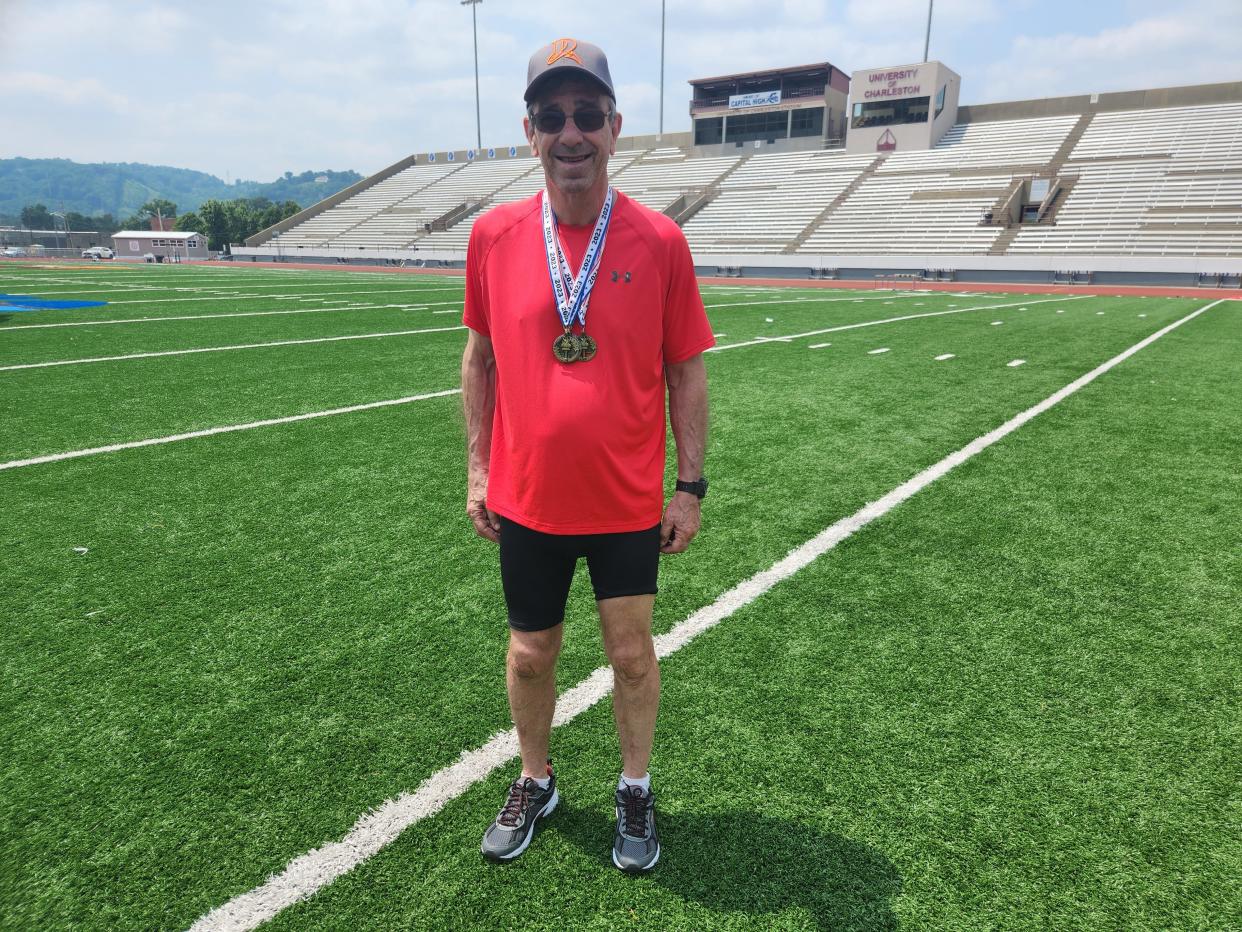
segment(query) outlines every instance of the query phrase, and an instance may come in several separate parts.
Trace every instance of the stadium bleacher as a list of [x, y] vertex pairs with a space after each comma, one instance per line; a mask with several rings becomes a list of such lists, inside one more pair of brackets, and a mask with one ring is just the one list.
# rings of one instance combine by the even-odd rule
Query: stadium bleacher
[[719, 193], [682, 225], [693, 251], [782, 253], [875, 159], [871, 156], [849, 156], [838, 150], [764, 154], [749, 157], [718, 185]]
[[1078, 178], [1056, 218], [1056, 225], [1021, 228], [1009, 250], [1011, 254], [1056, 252], [1082, 254], [1242, 256], [1242, 104], [1211, 106], [1155, 109], [1097, 114], [1068, 159], [1063, 171]]
[[382, 212], [432, 185], [446, 175], [458, 170], [462, 166], [446, 165], [419, 165], [410, 167], [363, 190], [337, 205], [280, 234], [278, 245], [296, 247], [324, 246], [351, 230], [365, 226], [365, 233], [360, 237], [366, 245], [379, 246], [388, 239], [380, 228], [373, 228], [369, 222]]
[[[1080, 112], [1018, 119], [986, 119], [957, 123], [931, 150], [855, 155], [837, 149], [700, 155], [693, 150], [667, 146], [621, 150], [610, 164], [613, 183], [632, 198], [681, 222], [695, 255], [793, 254], [814, 257], [845, 255], [977, 255], [1242, 256], [1242, 102], [1101, 112], [1084, 107]], [[435, 251], [441, 255], [463, 254], [474, 219], [491, 206], [531, 196], [544, 186], [538, 159], [530, 157], [410, 166], [260, 243], [309, 253], [337, 249]], [[1053, 191], [1038, 215], [1019, 219], [999, 210], [1036, 177], [1049, 181]]]

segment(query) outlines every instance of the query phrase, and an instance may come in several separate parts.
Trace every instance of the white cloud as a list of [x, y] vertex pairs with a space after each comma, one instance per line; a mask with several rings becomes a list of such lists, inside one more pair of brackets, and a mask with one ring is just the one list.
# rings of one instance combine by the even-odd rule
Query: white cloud
[[130, 114], [136, 109], [130, 99], [110, 89], [96, 78], [71, 79], [35, 72], [0, 72], [0, 95], [18, 98], [31, 96], [41, 98], [50, 103], [73, 107], [105, 108], [117, 114]]
[[1242, 44], [1242, 18], [1235, 7], [1231, 15], [1199, 16], [1188, 10], [1169, 15], [1148, 18], [1116, 28], [1105, 29], [1091, 35], [1064, 34], [1046, 37], [1016, 37], [1009, 55], [984, 69], [985, 81], [971, 86], [968, 100], [980, 102], [1122, 90], [1131, 90], [1239, 80], [1242, 75], [1237, 56]]
[[[929, 3], [924, 0], [851, 0], [846, 6], [846, 17], [852, 26], [885, 29], [924, 36]], [[933, 8], [933, 35], [938, 30], [952, 30], [976, 25], [999, 18], [1001, 13], [997, 0], [940, 0]]]

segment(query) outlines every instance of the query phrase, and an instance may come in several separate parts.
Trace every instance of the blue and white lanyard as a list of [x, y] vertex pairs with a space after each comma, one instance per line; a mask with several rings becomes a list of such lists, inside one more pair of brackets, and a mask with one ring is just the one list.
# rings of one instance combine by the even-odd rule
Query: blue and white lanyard
[[576, 320], [584, 326], [590, 297], [598, 271], [610, 222], [614, 199], [613, 187], [609, 186], [604, 204], [596, 223], [578, 274], [575, 278], [561, 247], [557, 224], [546, 189], [541, 194], [546, 258], [558, 312], [564, 327], [568, 330]]

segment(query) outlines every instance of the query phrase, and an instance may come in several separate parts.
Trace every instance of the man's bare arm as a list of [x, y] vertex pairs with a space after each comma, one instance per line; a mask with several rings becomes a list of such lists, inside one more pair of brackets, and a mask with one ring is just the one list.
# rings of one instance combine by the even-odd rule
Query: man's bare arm
[[466, 510], [480, 536], [497, 543], [499, 538], [499, 520], [497, 515], [487, 509], [486, 505], [493, 419], [496, 397], [495, 374], [495, 360], [491, 339], [470, 329], [462, 364], [462, 390], [467, 437], [467, 458], [468, 482]]
[[[670, 419], [675, 441], [678, 467], [677, 475], [680, 480], [695, 481], [703, 476], [708, 420], [708, 402], [706, 369], [702, 353], [679, 363], [666, 365], [666, 381], [668, 386]], [[699, 499], [691, 493], [677, 491], [667, 504], [661, 526], [661, 551], [667, 553], [684, 552], [700, 527], [701, 508]]]

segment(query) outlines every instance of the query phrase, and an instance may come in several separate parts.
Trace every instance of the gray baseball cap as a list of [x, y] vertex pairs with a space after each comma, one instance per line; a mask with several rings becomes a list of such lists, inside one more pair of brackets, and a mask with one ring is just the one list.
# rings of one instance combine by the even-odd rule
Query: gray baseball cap
[[528, 82], [524, 97], [528, 104], [535, 98], [539, 85], [552, 76], [564, 77], [580, 74], [590, 78], [600, 84], [611, 98], [616, 99], [607, 59], [602, 49], [591, 43], [571, 38], [559, 38], [532, 54], [528, 66]]

